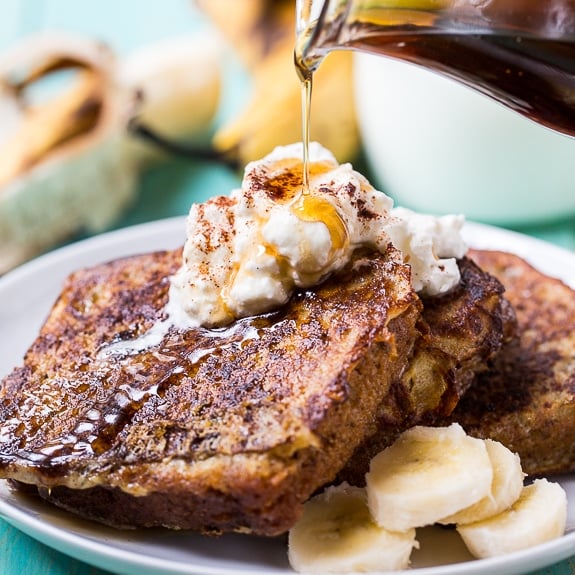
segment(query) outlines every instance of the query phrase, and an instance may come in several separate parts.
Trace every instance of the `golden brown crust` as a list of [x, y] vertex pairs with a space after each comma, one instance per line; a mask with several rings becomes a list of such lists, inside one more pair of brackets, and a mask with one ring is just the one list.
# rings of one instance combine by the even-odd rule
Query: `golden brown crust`
[[515, 316], [508, 302], [503, 296], [503, 286], [497, 279], [482, 270], [467, 257], [458, 262], [462, 278], [457, 289], [444, 296], [425, 298], [423, 312], [417, 324], [418, 332], [413, 354], [405, 371], [391, 386], [389, 398], [381, 404], [378, 414], [377, 431], [358, 447], [353, 457], [339, 475], [338, 479], [358, 485], [362, 485], [372, 457], [393, 442], [402, 431], [416, 424], [430, 424], [450, 414], [474, 380], [477, 374], [488, 368], [488, 363], [500, 350], [504, 340], [512, 336], [515, 329]]
[[357, 254], [349, 268], [317, 289], [297, 293], [281, 311], [239, 321], [224, 330], [170, 330], [159, 346], [120, 358], [100, 355], [109, 344], [142, 336], [162, 317], [169, 281], [180, 262], [180, 251], [134, 256], [78, 272], [70, 277], [39, 336], [26, 355], [24, 365], [7, 377], [0, 388], [0, 476], [35, 485], [52, 501], [85, 516], [119, 526], [159, 525], [214, 531], [245, 530], [270, 536], [287, 530], [299, 516], [302, 503], [320, 486], [332, 480], [360, 441], [374, 430], [374, 416], [392, 381], [399, 376], [411, 352], [421, 304], [410, 283], [409, 270], [392, 248], [385, 254]]
[[506, 296], [515, 308], [518, 322], [518, 338], [509, 343], [495, 359], [492, 368], [478, 380], [465, 396], [453, 414], [453, 420], [460, 422], [469, 433], [498, 440], [520, 455], [524, 470], [531, 476], [572, 471], [575, 467], [575, 291], [560, 281], [541, 273], [518, 256], [498, 251], [474, 251], [470, 254], [478, 264], [500, 279], [506, 289]]

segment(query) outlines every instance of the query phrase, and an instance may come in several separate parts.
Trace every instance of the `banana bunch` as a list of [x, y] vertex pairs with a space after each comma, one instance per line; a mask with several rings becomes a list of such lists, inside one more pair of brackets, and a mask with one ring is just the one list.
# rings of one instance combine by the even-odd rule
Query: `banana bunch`
[[302, 517], [290, 532], [288, 556], [293, 568], [301, 572], [331, 573], [383, 571], [408, 568], [411, 550], [419, 546], [415, 536], [417, 528], [435, 524], [455, 524], [457, 530], [472, 555], [478, 558], [492, 557], [526, 548], [560, 536], [565, 532], [567, 505], [565, 492], [559, 484], [540, 479], [524, 486], [524, 476], [518, 456], [498, 442], [469, 437], [457, 423], [444, 428], [415, 427], [403, 433], [394, 444], [373, 458], [364, 489], [345, 485], [330, 488], [306, 503]]
[[134, 140], [126, 128], [135, 115], [173, 137], [205, 132], [218, 108], [221, 78], [219, 45], [196, 38], [175, 39], [163, 44], [145, 48], [120, 61], [108, 47], [90, 38], [50, 33], [27, 38], [0, 57], [0, 274], [81, 231], [97, 232], [107, 228], [134, 199], [139, 174], [143, 165], [160, 157], [152, 148]]
[[[217, 151], [241, 166], [250, 161], [263, 157], [278, 145], [285, 145], [302, 140], [301, 89], [294, 65], [295, 29], [296, 8], [294, 0], [197, 0], [197, 4], [212, 20], [235, 51], [249, 72], [252, 86], [251, 98], [240, 113], [216, 132], [212, 143]], [[311, 138], [331, 150], [340, 162], [351, 161], [360, 150], [360, 139], [356, 116], [353, 89], [353, 57], [350, 51], [331, 53], [320, 66], [314, 77], [311, 116]]]

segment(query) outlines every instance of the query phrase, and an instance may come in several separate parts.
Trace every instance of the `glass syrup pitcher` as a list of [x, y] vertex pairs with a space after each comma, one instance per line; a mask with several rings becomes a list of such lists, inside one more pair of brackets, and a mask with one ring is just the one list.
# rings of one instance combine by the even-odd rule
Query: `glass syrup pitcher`
[[333, 50], [348, 49], [378, 54], [417, 64], [456, 80], [494, 99], [529, 118], [556, 131], [575, 136], [575, 0], [297, 0], [297, 38], [295, 54], [296, 65], [301, 78], [309, 78], [325, 56]]

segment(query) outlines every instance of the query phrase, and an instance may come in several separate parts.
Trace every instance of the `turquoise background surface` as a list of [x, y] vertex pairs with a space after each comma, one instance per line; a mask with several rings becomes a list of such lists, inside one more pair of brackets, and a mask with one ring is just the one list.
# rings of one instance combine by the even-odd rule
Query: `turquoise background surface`
[[[73, 0], [3, 0], [0, 4], [0, 51], [5, 49], [18, 38], [41, 30], [72, 31], [100, 38], [109, 43], [118, 54], [123, 54], [141, 45], [175, 35], [196, 33], [209, 25], [195, 10], [190, 0], [100, 0], [92, 2]], [[119, 227], [187, 213], [191, 201], [200, 201], [211, 195], [224, 194], [239, 184], [239, 176], [225, 167], [185, 160], [173, 160], [149, 170], [142, 176], [137, 203], [118, 224]], [[104, 572], [47, 547], [21, 533], [0, 519], [0, 575], [102, 575]], [[571, 216], [563, 221], [528, 227], [519, 230], [575, 250], [575, 219]], [[223, 98], [221, 116], [232, 113], [240, 108], [246, 96], [246, 80], [230, 54], [228, 62], [230, 66]], [[533, 573], [540, 575], [570, 575], [575, 573], [575, 559]]]

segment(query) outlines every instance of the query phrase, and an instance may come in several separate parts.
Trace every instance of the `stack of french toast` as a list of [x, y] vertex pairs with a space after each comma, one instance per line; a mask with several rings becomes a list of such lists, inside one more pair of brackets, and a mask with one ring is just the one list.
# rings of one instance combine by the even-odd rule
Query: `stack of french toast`
[[442, 425], [457, 421], [472, 435], [496, 439], [520, 455], [525, 470], [532, 476], [571, 471], [575, 465], [574, 387], [575, 292], [558, 280], [547, 277], [516, 256], [507, 253], [472, 250], [458, 262], [462, 278], [457, 288], [444, 296], [421, 297], [411, 288], [410, 268], [391, 244], [385, 253], [358, 251], [344, 269], [315, 288], [298, 290], [279, 310], [239, 320], [219, 330], [169, 328], [160, 343], [119, 356], [101, 353], [108, 345], [140, 337], [163, 318], [170, 280], [181, 262], [181, 250], [137, 255], [77, 271], [68, 278], [43, 327], [20, 365], [0, 385], [0, 475], [17, 488], [32, 489], [45, 499], [80, 516], [122, 528], [160, 526], [214, 533], [234, 531], [272, 536], [288, 531], [298, 519], [304, 503], [320, 488], [340, 480], [362, 485], [371, 457], [390, 444], [404, 430], [418, 424]]

